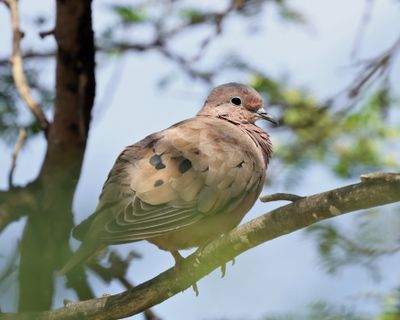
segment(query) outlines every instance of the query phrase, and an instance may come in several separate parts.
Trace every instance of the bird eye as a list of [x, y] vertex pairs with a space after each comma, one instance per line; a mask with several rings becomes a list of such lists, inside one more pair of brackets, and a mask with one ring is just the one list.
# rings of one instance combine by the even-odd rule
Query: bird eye
[[231, 100], [231, 101], [233, 104], [238, 106], [242, 104], [241, 98], [239, 97], [233, 97]]

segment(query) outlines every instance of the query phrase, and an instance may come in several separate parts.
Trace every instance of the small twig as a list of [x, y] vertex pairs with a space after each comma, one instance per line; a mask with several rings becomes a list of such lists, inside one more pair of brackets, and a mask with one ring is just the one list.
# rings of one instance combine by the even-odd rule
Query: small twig
[[23, 35], [20, 30], [19, 21], [19, 16], [17, 0], [3, 0], [9, 9], [11, 17], [13, 34], [13, 45], [11, 61], [12, 65], [12, 71], [15, 84], [19, 93], [21, 97], [25, 102], [35, 117], [39, 124], [46, 134], [50, 124], [49, 123], [39, 104], [33, 99], [29, 85], [28, 85], [23, 65], [22, 55], [20, 47], [20, 43]]
[[369, 64], [365, 69], [360, 75], [353, 86], [351, 88], [348, 95], [351, 98], [356, 97], [360, 92], [367, 82], [373, 78], [373, 76], [381, 74], [382, 75], [390, 61], [391, 56], [388, 53], [383, 55], [379, 58], [374, 61], [374, 63]]
[[192, 68], [191, 63], [190, 61], [179, 55], [172, 52], [166, 48], [165, 47], [161, 47], [160, 46], [159, 51], [161, 53], [167, 58], [175, 62], [181, 67], [183, 71], [187, 73], [191, 78], [201, 80], [208, 84], [211, 84], [213, 79], [213, 74], [211, 73], [206, 73], [200, 72]]
[[296, 194], [280, 193], [274, 193], [276, 194], [269, 195], [265, 195], [260, 197], [260, 201], [263, 202], [283, 201], [289, 201], [294, 202], [305, 198], [306, 197], [295, 195]]
[[359, 75], [355, 82], [350, 88], [348, 96], [352, 98], [358, 95], [364, 86], [375, 76], [380, 76], [384, 75], [394, 58], [398, 52], [400, 47], [400, 36], [389, 49], [378, 56], [368, 61], [362, 72]]
[[43, 31], [39, 32], [39, 35], [41, 39], [43, 39], [48, 36], [53, 35], [54, 35], [55, 31], [54, 27], [53, 29], [45, 31]]
[[13, 178], [16, 167], [16, 164], [18, 156], [25, 143], [27, 136], [27, 132], [25, 128], [20, 128], [18, 137], [12, 154], [12, 162], [8, 177], [9, 189], [13, 188]]
[[361, 18], [356, 32], [356, 36], [355, 38], [351, 55], [352, 58], [356, 57], [357, 53], [362, 42], [365, 31], [365, 29], [370, 21], [372, 9], [374, 2], [374, 0], [365, 0], [365, 4], [363, 13]]
[[[22, 58], [24, 61], [29, 60], [45, 59], [54, 58], [56, 53], [54, 51], [42, 52], [37, 52], [32, 50], [28, 50], [23, 53]], [[7, 65], [8, 65], [12, 62], [11, 61], [9, 57], [1, 57], [0, 60], [0, 66]]]
[[388, 86], [390, 67], [395, 59], [396, 55], [400, 52], [400, 36], [389, 48], [378, 55], [370, 59], [366, 59], [358, 62], [354, 65], [358, 68], [357, 74], [351, 83], [342, 89], [328, 100], [331, 103], [338, 100], [339, 96], [349, 100], [345, 105], [336, 115], [341, 116], [347, 112], [350, 108], [358, 103], [364, 97], [360, 93], [367, 90], [375, 83], [376, 83], [380, 80], [383, 84], [384, 88]]

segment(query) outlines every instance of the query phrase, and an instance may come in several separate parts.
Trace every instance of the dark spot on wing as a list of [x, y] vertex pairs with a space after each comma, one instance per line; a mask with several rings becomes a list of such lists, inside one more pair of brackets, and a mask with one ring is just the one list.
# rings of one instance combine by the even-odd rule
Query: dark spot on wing
[[243, 167], [243, 165], [245, 162], [246, 161], [242, 161], [235, 167], [239, 168]]
[[151, 157], [149, 161], [151, 165], [155, 167], [157, 170], [164, 169], [166, 167], [163, 163], [161, 157], [161, 155], [157, 155], [157, 154]]
[[178, 169], [181, 174], [182, 172], [182, 174], [189, 170], [192, 166], [192, 164], [190, 160], [186, 159], [184, 159], [179, 165]]
[[158, 187], [162, 185], [163, 185], [164, 181], [160, 179], [156, 181], [155, 180], [154, 187]]

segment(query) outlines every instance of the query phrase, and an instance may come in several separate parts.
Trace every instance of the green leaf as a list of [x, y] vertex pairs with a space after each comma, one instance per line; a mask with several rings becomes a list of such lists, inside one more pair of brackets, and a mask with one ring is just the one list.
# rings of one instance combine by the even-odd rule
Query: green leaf
[[304, 16], [301, 12], [294, 9], [286, 6], [282, 6], [280, 12], [280, 16], [285, 20], [291, 22], [303, 24], [307, 22], [305, 17]]
[[140, 10], [131, 6], [115, 5], [110, 7], [119, 17], [124, 24], [133, 24], [140, 23], [146, 20], [146, 16], [143, 10]]
[[203, 12], [193, 9], [184, 9], [180, 11], [180, 16], [189, 24], [198, 24], [206, 21], [207, 17]]

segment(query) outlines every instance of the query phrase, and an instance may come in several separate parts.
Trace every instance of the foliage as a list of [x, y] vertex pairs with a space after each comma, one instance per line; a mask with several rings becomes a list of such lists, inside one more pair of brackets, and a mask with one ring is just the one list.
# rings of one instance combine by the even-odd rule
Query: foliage
[[261, 75], [254, 75], [249, 83], [259, 91], [265, 94], [270, 104], [276, 107], [278, 113], [283, 115], [281, 121], [285, 139], [283, 143], [278, 141], [275, 148], [275, 157], [282, 162], [284, 167], [295, 167], [313, 164], [320, 162], [332, 170], [338, 177], [347, 178], [358, 175], [363, 172], [382, 170], [398, 170], [400, 166], [400, 160], [394, 150], [400, 148], [400, 123], [390, 123], [388, 118], [390, 113], [399, 106], [397, 100], [386, 90], [379, 90], [370, 94], [370, 97], [346, 110], [337, 107], [332, 100], [327, 102], [321, 101], [305, 89], [297, 88], [291, 88], [286, 84]]
[[123, 25], [127, 25], [140, 23], [146, 21], [146, 17], [145, 12], [132, 6], [116, 5], [112, 5], [110, 8], [118, 17]]
[[[17, 92], [11, 72], [11, 68], [8, 66], [0, 66], [0, 135], [6, 142], [11, 144], [15, 142], [20, 127], [25, 127], [27, 130], [28, 136], [31, 137], [41, 132], [39, 125], [37, 124], [32, 115], [26, 112], [25, 106], [21, 106], [20, 98]], [[38, 69], [35, 67], [29, 67], [26, 71], [27, 80], [30, 84], [34, 92], [39, 98], [44, 109], [49, 110], [53, 102], [53, 92], [41, 84], [39, 80]]]
[[394, 298], [397, 298], [400, 302], [399, 291], [397, 290], [390, 294], [383, 303], [382, 313], [377, 316], [362, 315], [358, 314], [351, 310], [351, 308], [344, 306], [338, 306], [322, 301], [311, 304], [305, 312], [301, 312], [294, 314], [291, 313], [282, 315], [268, 316], [264, 317], [263, 320], [398, 320], [400, 317], [400, 308], [396, 303]]

